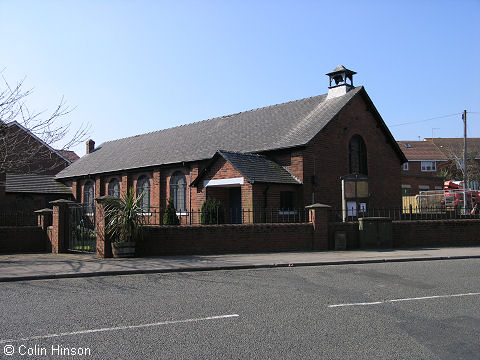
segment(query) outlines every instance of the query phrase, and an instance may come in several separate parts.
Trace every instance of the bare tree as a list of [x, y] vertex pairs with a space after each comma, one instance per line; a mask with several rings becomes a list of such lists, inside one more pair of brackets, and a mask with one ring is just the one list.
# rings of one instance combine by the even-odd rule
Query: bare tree
[[[13, 172], [55, 174], [68, 164], [58, 150], [66, 150], [86, 140], [89, 129], [89, 125], [83, 125], [75, 131], [70, 132], [70, 123], [63, 124], [60, 119], [75, 110], [67, 106], [63, 98], [59, 102], [54, 111], [50, 113], [40, 112], [32, 112], [26, 104], [26, 100], [32, 93], [32, 89], [24, 89], [24, 80], [19, 81], [15, 86], [11, 86], [2, 74], [2, 81], [0, 85], [0, 172]], [[58, 149], [54, 148], [55, 144], [60, 142], [64, 144]]]
[[441, 146], [441, 150], [448, 157], [448, 162], [441, 166], [441, 172], [446, 180], [463, 180], [465, 171], [466, 171], [468, 181], [472, 187], [477, 187], [473, 184], [477, 184], [480, 180], [480, 163], [476, 149], [467, 153], [467, 159], [466, 166], [464, 166], [463, 149], [463, 143], [459, 141], [460, 142]]

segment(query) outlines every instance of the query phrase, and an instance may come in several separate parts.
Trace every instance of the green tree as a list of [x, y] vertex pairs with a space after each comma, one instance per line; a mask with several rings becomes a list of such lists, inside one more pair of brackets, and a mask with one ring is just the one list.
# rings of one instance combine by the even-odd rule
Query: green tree
[[165, 210], [165, 212], [163, 218], [163, 224], [166, 225], [179, 225], [180, 221], [177, 215], [176, 216], [176, 211], [174, 206], [173, 199], [168, 199], [168, 204]]

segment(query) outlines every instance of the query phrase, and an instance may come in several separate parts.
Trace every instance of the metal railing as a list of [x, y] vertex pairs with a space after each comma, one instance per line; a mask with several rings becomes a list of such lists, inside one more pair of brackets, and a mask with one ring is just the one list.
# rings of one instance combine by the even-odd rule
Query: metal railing
[[409, 207], [403, 208], [395, 208], [383, 209], [371, 208], [362, 210], [348, 209], [331, 209], [329, 220], [334, 222], [349, 221], [356, 221], [360, 218], [365, 217], [385, 217], [394, 220], [435, 220], [458, 219], [480, 219], [480, 214], [471, 214], [471, 209], [469, 209], [465, 212], [463, 208], [457, 207], [444, 207], [440, 206], [434, 207], [417, 207], [410, 205]]
[[37, 226], [37, 215], [33, 211], [13, 210], [4, 210], [0, 212], [0, 226]]
[[[305, 209], [294, 209], [290, 210], [278, 209], [263, 209], [259, 210], [253, 209], [226, 209], [218, 208], [213, 211], [208, 213], [204, 213], [200, 210], [184, 210], [175, 212], [181, 225], [201, 225], [224, 224], [240, 224], [263, 223], [304, 223], [308, 222], [308, 211]], [[163, 221], [165, 209], [163, 208], [150, 207], [149, 210], [141, 213], [145, 225], [164, 225]]]

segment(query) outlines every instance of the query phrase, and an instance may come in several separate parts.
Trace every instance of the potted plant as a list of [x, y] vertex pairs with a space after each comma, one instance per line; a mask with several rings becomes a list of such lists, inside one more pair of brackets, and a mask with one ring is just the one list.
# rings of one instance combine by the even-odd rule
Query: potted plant
[[114, 257], [131, 257], [135, 256], [136, 241], [140, 238], [143, 224], [143, 217], [142, 216], [143, 210], [140, 204], [144, 195], [142, 194], [135, 198], [134, 190], [130, 189], [128, 193], [120, 198], [109, 198], [105, 199], [106, 232], [112, 241], [112, 253]]

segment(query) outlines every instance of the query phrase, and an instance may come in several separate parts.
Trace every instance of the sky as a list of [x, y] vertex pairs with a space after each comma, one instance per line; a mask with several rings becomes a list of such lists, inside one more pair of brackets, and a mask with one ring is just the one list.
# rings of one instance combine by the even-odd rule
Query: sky
[[[397, 140], [417, 140], [429, 137], [463, 137], [462, 111], [467, 110], [468, 136], [480, 138], [480, 0], [326, 1], [300, 0], [285, 1], [235, 0], [212, 1], [80, 0], [0, 0], [0, 73], [12, 85], [23, 79], [25, 89], [34, 89], [26, 104], [35, 111], [53, 111], [62, 96], [73, 111], [61, 120], [71, 124], [72, 131], [87, 123], [90, 137], [99, 145], [103, 142], [326, 93], [328, 89], [328, 77], [324, 75], [340, 64], [356, 72], [353, 85], [363, 85], [392, 133]], [[85, 144], [81, 143], [73, 149], [81, 156], [85, 154]]]

